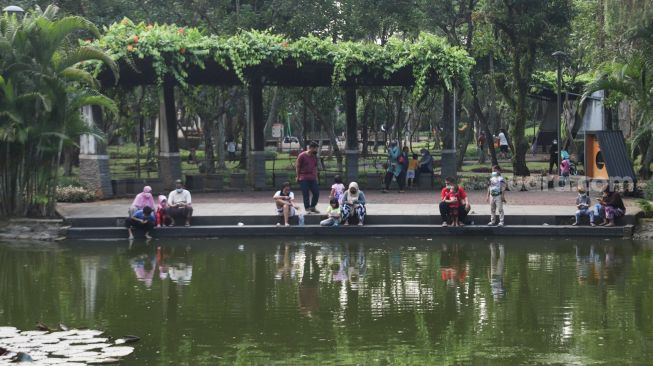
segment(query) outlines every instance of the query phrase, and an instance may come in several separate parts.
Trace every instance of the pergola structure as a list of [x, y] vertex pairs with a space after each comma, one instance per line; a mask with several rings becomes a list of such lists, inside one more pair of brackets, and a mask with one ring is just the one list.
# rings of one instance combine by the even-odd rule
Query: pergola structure
[[[266, 187], [264, 141], [263, 88], [267, 86], [296, 87], [343, 87], [346, 94], [346, 176], [349, 181], [357, 180], [359, 155], [357, 136], [357, 88], [375, 86], [394, 86], [415, 87], [417, 83], [424, 87], [443, 87], [457, 83], [464, 84], [473, 61], [464, 51], [454, 47], [438, 45], [424, 52], [441, 52], [437, 56], [461, 62], [460, 70], [454, 76], [448, 69], [444, 74], [437, 73], [438, 65], [429, 65], [405, 63], [398, 67], [389, 67], [391, 60], [382, 60], [367, 64], [351, 62], [350, 69], [341, 70], [342, 65], [328, 60], [307, 60], [291, 50], [284, 58], [264, 59], [254, 65], [237, 68], [234, 62], [217, 62], [218, 57], [204, 57], [197, 63], [168, 65], [168, 59], [163, 50], [155, 56], [142, 55], [136, 58], [113, 55], [120, 67], [120, 80], [115, 80], [113, 74], [105, 70], [100, 71], [98, 78], [104, 87], [118, 86], [126, 88], [144, 85], [158, 85], [161, 89], [159, 175], [166, 187], [171, 187], [175, 179], [181, 177], [181, 159], [177, 142], [177, 112], [174, 95], [176, 85], [242, 86], [248, 88], [249, 120], [251, 134], [250, 161], [254, 189]], [[108, 157], [104, 151], [88, 148], [91, 137], [85, 136], [82, 141], [80, 160], [81, 179], [101, 189], [104, 195], [112, 195], [104, 187], [110, 187], [110, 174], [108, 170]], [[162, 62], [169, 66], [168, 72], [161, 72]], [[281, 55], [288, 46], [286, 42], [280, 46]], [[85, 116], [91, 123], [94, 115], [89, 112]], [[92, 176], [105, 177], [103, 182], [99, 182]], [[373, 45], [372, 50], [378, 49], [382, 50], [382, 46]], [[183, 53], [192, 51], [192, 43]], [[338, 72], [343, 76], [338, 80], [334, 80]], [[141, 35], [141, 43], [147, 38]], [[416, 75], [422, 79], [419, 84]], [[106, 159], [106, 163], [99, 162]]]

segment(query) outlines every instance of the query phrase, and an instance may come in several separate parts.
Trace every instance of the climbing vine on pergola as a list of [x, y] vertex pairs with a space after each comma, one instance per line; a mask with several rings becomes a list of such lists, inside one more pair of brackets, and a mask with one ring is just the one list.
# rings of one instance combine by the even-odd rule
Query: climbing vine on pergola
[[[152, 75], [142, 75], [138, 83], [162, 83], [166, 76], [171, 76], [182, 86], [187, 85], [193, 72], [210, 71], [212, 65], [219, 66], [221, 72], [232, 72], [242, 84], [249, 85], [251, 81], [250, 71], [262, 66], [273, 69], [283, 66], [289, 66], [295, 69], [311, 69], [330, 70], [330, 85], [403, 85], [413, 87], [413, 93], [417, 96], [423, 95], [428, 85], [439, 84], [450, 90], [454, 84], [464, 87], [468, 84], [469, 73], [474, 61], [463, 49], [449, 45], [445, 39], [428, 33], [423, 33], [413, 40], [401, 40], [393, 37], [383, 46], [370, 42], [345, 41], [336, 43], [313, 36], [290, 40], [282, 35], [261, 31], [242, 31], [232, 36], [209, 35], [195, 28], [183, 28], [172, 25], [146, 24], [134, 24], [128, 18], [105, 29], [104, 36], [93, 44], [107, 51], [114, 59], [139, 71], [143, 65], [151, 65]], [[274, 77], [265, 74], [273, 85]], [[310, 84], [320, 84], [316, 81]]]
[[347, 178], [352, 182], [358, 174], [357, 107], [356, 88], [363, 86], [400, 86], [409, 88], [418, 99], [426, 95], [429, 88], [466, 88], [469, 84], [469, 72], [475, 61], [462, 48], [452, 46], [443, 38], [427, 33], [420, 34], [416, 39], [406, 40], [391, 38], [384, 46], [368, 41], [344, 41], [336, 43], [313, 36], [292, 39], [265, 31], [243, 31], [231, 36], [209, 35], [196, 28], [183, 28], [173, 25], [134, 23], [127, 18], [104, 29], [104, 35], [95, 42], [86, 42], [107, 52], [120, 66], [119, 81], [101, 65], [88, 64], [83, 67], [94, 67], [99, 79], [106, 88], [116, 84], [126, 88], [141, 85], [159, 85], [162, 90], [162, 113], [159, 120], [162, 137], [160, 144], [159, 169], [166, 185], [170, 187], [173, 178], [181, 176], [181, 163], [177, 141], [177, 113], [174, 96], [175, 86], [202, 85], [228, 86], [243, 85], [248, 88], [249, 118], [252, 133], [251, 154], [255, 188], [265, 188], [264, 122], [262, 88], [271, 85], [290, 87], [343, 87], [345, 91]]

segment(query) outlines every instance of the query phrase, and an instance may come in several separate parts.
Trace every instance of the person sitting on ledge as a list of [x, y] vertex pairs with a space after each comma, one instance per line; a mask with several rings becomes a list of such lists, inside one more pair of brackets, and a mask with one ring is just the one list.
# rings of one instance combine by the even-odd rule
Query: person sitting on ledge
[[167, 202], [168, 206], [165, 213], [172, 218], [173, 222], [179, 222], [179, 219], [185, 219], [185, 226], [190, 226], [191, 219], [193, 211], [191, 196], [190, 192], [183, 188], [182, 180], [178, 179], [176, 181], [176, 189], [170, 192]]
[[598, 225], [608, 227], [615, 226], [615, 219], [625, 215], [626, 209], [622, 199], [619, 193], [611, 189], [609, 184], [603, 191], [603, 196], [597, 200], [598, 202], [595, 207], [595, 214], [603, 218], [603, 222]]
[[342, 221], [345, 225], [349, 225], [350, 219], [357, 218], [358, 224], [360, 226], [364, 225], [364, 221], [366, 214], [366, 202], [365, 195], [359, 188], [358, 184], [352, 181], [349, 185], [349, 189], [344, 193], [342, 209]]
[[281, 189], [274, 194], [273, 198], [276, 204], [276, 208], [277, 216], [283, 216], [284, 220], [284, 226], [289, 227], [289, 218], [297, 215], [297, 211], [298, 207], [294, 202], [294, 194], [291, 190], [290, 183], [288, 182], [284, 182], [281, 187]]
[[[445, 177], [445, 186], [441, 192], [441, 201], [439, 204], [439, 209], [442, 221], [442, 226], [448, 226], [450, 209], [447, 198], [455, 183], [455, 179], [451, 177]], [[458, 186], [458, 197], [459, 201], [458, 218], [458, 222], [463, 226], [466, 222], [467, 216], [471, 209], [471, 207], [466, 192], [462, 186]]]
[[128, 231], [130, 240], [134, 239], [133, 233], [132, 229], [142, 229], [145, 231], [145, 235], [146, 239], [151, 239], [150, 232], [155, 226], [155, 217], [152, 208], [146, 205], [142, 210], [138, 210], [131, 216], [125, 220], [125, 226]]
[[137, 194], [133, 202], [128, 211], [130, 217], [137, 211], [145, 208], [146, 207], [150, 207], [152, 210], [155, 206], [154, 200], [152, 194], [152, 188], [146, 185], [141, 193]]
[[578, 195], [576, 199], [576, 204], [577, 210], [575, 214], [575, 222], [571, 225], [575, 226], [579, 225], [580, 219], [583, 216], [589, 216], [590, 220], [590, 225], [595, 227], [594, 218], [594, 210], [590, 209], [591, 204], [591, 200], [586, 191], [583, 187], [578, 187]]

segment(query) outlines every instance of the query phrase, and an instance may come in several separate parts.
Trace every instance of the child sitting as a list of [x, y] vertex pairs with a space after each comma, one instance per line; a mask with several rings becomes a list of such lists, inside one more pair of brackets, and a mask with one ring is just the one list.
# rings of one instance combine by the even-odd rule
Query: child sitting
[[156, 212], [156, 227], [169, 226], [174, 226], [174, 221], [172, 217], [168, 215], [166, 211], [168, 207], [167, 203], [167, 199], [165, 195], [158, 195], [158, 204]]
[[407, 184], [409, 188], [413, 187], [415, 182], [415, 173], [419, 162], [418, 159], [418, 155], [414, 153], [413, 152], [412, 158], [409, 162], [408, 164], [407, 175]]
[[449, 210], [449, 215], [452, 221], [451, 226], [458, 227], [456, 226], [461, 226], [459, 222], [459, 218], [460, 198], [459, 189], [457, 184], [454, 184], [451, 190], [447, 194], [446, 200]]
[[339, 174], [334, 177], [334, 183], [331, 187], [331, 192], [329, 197], [332, 198], [336, 198], [340, 206], [342, 203], [342, 199], [345, 189], [345, 187]]
[[591, 203], [591, 199], [586, 193], [585, 189], [582, 187], [578, 187], [578, 195], [576, 199], [576, 205], [578, 209], [575, 214], [575, 222], [571, 225], [575, 226], [579, 224], [580, 217], [585, 216], [589, 216], [590, 220], [590, 225], [595, 227], [594, 218], [594, 210], [590, 208]]
[[330, 199], [330, 205], [326, 212], [327, 218], [319, 223], [322, 226], [337, 226], [341, 220], [341, 211], [340, 206], [338, 201], [335, 197]]

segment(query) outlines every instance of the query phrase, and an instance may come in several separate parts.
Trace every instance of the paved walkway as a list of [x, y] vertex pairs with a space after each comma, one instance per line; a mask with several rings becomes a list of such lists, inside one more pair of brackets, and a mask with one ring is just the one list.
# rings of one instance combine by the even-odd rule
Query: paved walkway
[[[202, 193], [193, 195], [194, 216], [270, 216], [275, 212], [272, 198], [273, 192], [245, 192]], [[522, 192], [508, 192], [507, 197], [508, 202], [505, 208], [506, 216], [538, 215], [572, 215], [575, 210], [575, 192], [557, 192], [552, 190], [547, 192], [536, 191]], [[440, 200], [438, 192], [408, 192], [403, 194], [393, 193], [383, 194], [378, 191], [366, 191], [368, 215], [438, 215], [436, 204]], [[108, 217], [118, 217], [125, 216], [132, 199], [116, 199], [112, 200], [76, 204], [64, 203], [58, 204], [57, 209], [65, 218]], [[484, 192], [470, 192], [469, 197], [472, 204], [472, 214], [486, 215], [490, 213]], [[635, 214], [639, 209], [635, 200], [625, 199], [629, 214]], [[318, 209], [326, 210], [328, 192], [322, 191]], [[296, 203], [302, 206], [302, 197], [300, 192], [296, 192]]]

